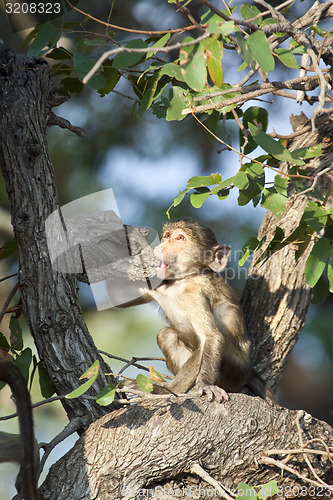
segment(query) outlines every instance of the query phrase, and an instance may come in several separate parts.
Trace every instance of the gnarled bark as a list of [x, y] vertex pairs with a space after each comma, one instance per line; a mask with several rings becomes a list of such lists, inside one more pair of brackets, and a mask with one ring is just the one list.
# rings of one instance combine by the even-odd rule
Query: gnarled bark
[[[273, 479], [278, 480], [281, 490], [286, 491], [295, 487], [308, 489], [312, 485], [286, 472], [282, 480], [279, 468], [269, 466], [263, 463], [267, 457], [264, 451], [294, 449], [301, 447], [299, 425], [304, 442], [310, 439], [324, 439], [329, 447], [333, 445], [333, 432], [328, 424], [318, 421], [304, 412], [291, 411], [242, 394], [233, 394], [228, 402], [221, 404], [187, 396], [154, 399], [116, 411], [92, 424], [70, 452], [51, 468], [49, 475], [42, 488], [42, 498], [46, 500], [108, 500], [148, 498], [148, 490], [153, 498], [214, 498], [219, 496], [213, 482], [208, 483], [194, 473], [198, 464], [214, 479], [221, 483], [223, 487], [234, 491], [240, 481], [252, 484], [263, 484]], [[317, 455], [309, 455], [311, 464], [322, 479], [328, 481], [333, 478], [333, 472], [329, 459], [320, 460]], [[287, 463], [297, 470], [301, 470], [305, 477], [310, 476], [303, 455], [299, 452]], [[285, 454], [273, 454], [274, 458], [284, 458]], [[316, 443], [317, 449], [323, 449], [321, 443]], [[331, 495], [326, 488], [327, 498]]]
[[[54, 91], [48, 68], [45, 60], [16, 55], [2, 49], [0, 53], [0, 163], [11, 205], [12, 223], [17, 242], [19, 263], [18, 279], [23, 311], [27, 319], [40, 357], [57, 394], [67, 394], [77, 387], [79, 378], [96, 359], [100, 360], [102, 373], [110, 372], [110, 369], [100, 356], [83, 320], [80, 308], [77, 301], [77, 285], [75, 277], [59, 273], [53, 270], [48, 253], [45, 231], [45, 220], [58, 206], [53, 169], [47, 151], [47, 130], [48, 120], [52, 113], [51, 107]], [[84, 415], [91, 421], [105, 414], [107, 410], [90, 399], [62, 400], [69, 417]], [[95, 389], [101, 388], [109, 382], [105, 376], [100, 376], [95, 383]]]

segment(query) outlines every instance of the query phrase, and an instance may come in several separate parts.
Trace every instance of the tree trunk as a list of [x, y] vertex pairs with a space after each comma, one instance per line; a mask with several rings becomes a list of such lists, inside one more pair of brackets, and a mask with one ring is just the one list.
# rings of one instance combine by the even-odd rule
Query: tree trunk
[[[287, 356], [296, 342], [299, 333], [304, 324], [311, 296], [311, 290], [306, 283], [304, 273], [305, 263], [314, 243], [310, 241], [302, 256], [296, 262], [295, 255], [295, 245], [289, 245], [274, 254], [264, 263], [257, 265], [251, 265], [241, 302], [250, 336], [253, 342], [253, 357], [257, 370], [268, 382], [271, 387], [275, 386], [282, 375], [286, 365]], [[292, 140], [288, 147], [291, 151], [300, 148], [323, 144], [322, 156], [310, 160], [305, 167], [309, 176], [315, 176], [333, 163], [333, 121], [327, 116], [317, 120], [318, 131], [304, 133]], [[305, 195], [297, 196], [292, 190], [285, 213], [279, 218], [275, 216], [269, 210], [265, 215], [258, 234], [259, 241], [266, 235], [268, 243], [272, 240], [277, 226], [284, 229], [287, 238], [298, 226], [306, 205], [309, 198]], [[316, 186], [324, 196], [332, 184], [333, 178], [333, 167], [330, 171], [319, 177]], [[254, 264], [268, 245], [255, 252], [253, 258]], [[288, 164], [283, 164], [279, 170], [288, 172]], [[328, 204], [332, 202], [332, 193], [329, 197]], [[300, 128], [305, 125], [301, 123]]]
[[[47, 126], [52, 113], [51, 109], [54, 92], [47, 64], [43, 59], [29, 58], [1, 50], [0, 58], [0, 162], [11, 206], [12, 222], [17, 242], [19, 265], [18, 279], [23, 311], [27, 319], [40, 357], [57, 394], [67, 394], [79, 385], [79, 378], [96, 359], [100, 360], [102, 373], [110, 372], [110, 369], [100, 356], [83, 320], [80, 308], [77, 301], [77, 283], [75, 277], [53, 271], [49, 257], [45, 233], [45, 220], [58, 206], [53, 169], [48, 155], [47, 142]], [[89, 422], [105, 414], [107, 410], [92, 400], [79, 398], [70, 400], [61, 400], [70, 417], [85, 415]], [[102, 375], [95, 383], [95, 389], [99, 390], [111, 380]]]

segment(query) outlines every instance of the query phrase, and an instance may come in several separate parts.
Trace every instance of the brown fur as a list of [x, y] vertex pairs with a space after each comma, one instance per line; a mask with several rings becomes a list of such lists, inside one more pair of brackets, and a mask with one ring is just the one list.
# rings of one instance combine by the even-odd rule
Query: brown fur
[[252, 374], [250, 356], [250, 342], [247, 336], [242, 311], [232, 291], [216, 272], [223, 271], [231, 249], [225, 245], [218, 244], [214, 232], [194, 221], [180, 220], [176, 222], [164, 224], [161, 244], [155, 248], [155, 255], [162, 262], [156, 273], [163, 281], [158, 287], [139, 299], [123, 306], [127, 306], [154, 300], [160, 305], [170, 325], [161, 329], [156, 339], [166, 359], [167, 365], [175, 377], [168, 387], [177, 393], [185, 393], [191, 389], [198, 395], [206, 394], [211, 401], [214, 397], [220, 401], [227, 398], [226, 391], [234, 392], [239, 390], [251, 380], [260, 396], [265, 398], [264, 381], [258, 382], [259, 377]]

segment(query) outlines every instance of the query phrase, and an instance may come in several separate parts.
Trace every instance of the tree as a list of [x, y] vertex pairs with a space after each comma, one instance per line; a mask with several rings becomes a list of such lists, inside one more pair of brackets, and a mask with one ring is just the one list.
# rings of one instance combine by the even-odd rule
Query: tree
[[[288, 2], [275, 8], [261, 0], [255, 5], [242, 5], [239, 19], [231, 8], [223, 13], [207, 0], [201, 0], [206, 9], [199, 19], [191, 11], [191, 4], [169, 2], [190, 20], [190, 25], [180, 29], [196, 33], [180, 42], [169, 42], [176, 29], [139, 38], [105, 52], [96, 63], [89, 55], [90, 47], [105, 45], [105, 38], [78, 38], [73, 53], [56, 46], [63, 31], [52, 24], [39, 24], [30, 35], [30, 54], [43, 55], [60, 62], [51, 67], [56, 78], [60, 71], [67, 75], [60, 81], [58, 95], [82, 90], [82, 80], [103, 94], [111, 91], [126, 74], [137, 96], [137, 114], [141, 115], [151, 108], [162, 120], [181, 120], [189, 114], [216, 137], [221, 123], [234, 119], [240, 130], [240, 170], [231, 178], [223, 180], [219, 174], [191, 178], [186, 187], [173, 202], [174, 207], [189, 193], [193, 206], [200, 207], [208, 197], [216, 195], [223, 201], [232, 189], [239, 189], [238, 204], [259, 203], [268, 210], [257, 238], [252, 237], [244, 246], [242, 260], [254, 252], [254, 258], [242, 301], [249, 331], [254, 341], [253, 357], [259, 370], [273, 387], [281, 374], [286, 358], [304, 322], [312, 288], [324, 297], [333, 286], [332, 241], [332, 123], [330, 119], [330, 74], [318, 62], [323, 61], [329, 69], [332, 65], [331, 36], [319, 24], [333, 15], [333, 3], [316, 3], [293, 23], [289, 22]], [[329, 449], [333, 444], [332, 428], [303, 412], [290, 411], [241, 394], [235, 394], [225, 406], [189, 397], [148, 397], [138, 404], [118, 408], [117, 400], [107, 409], [88, 397], [61, 400], [70, 420], [80, 416], [79, 428], [86, 429], [75, 447], [52, 468], [42, 488], [42, 498], [138, 498], [151, 492], [158, 499], [178, 495], [206, 498], [208, 487], [228, 499], [239, 482], [253, 486], [277, 479], [282, 498], [290, 492], [303, 497], [332, 496], [332, 470]], [[51, 164], [47, 155], [46, 126], [58, 124], [80, 132], [53, 113], [51, 108], [62, 101], [55, 93], [45, 60], [1, 52], [0, 161], [11, 205], [12, 221], [17, 242], [19, 265], [18, 282], [23, 312], [27, 319], [41, 360], [56, 393], [63, 396], [77, 387], [79, 378], [96, 360], [100, 360], [100, 376], [94, 380], [93, 395], [110, 381], [104, 374], [111, 371], [102, 360], [86, 328], [76, 301], [76, 277], [57, 273], [50, 263], [45, 233], [45, 220], [57, 207], [57, 197]], [[267, 93], [294, 99], [293, 90], [303, 93], [297, 97], [315, 105], [313, 117], [294, 120], [294, 133], [287, 137], [267, 133], [268, 113], [263, 107], [249, 106], [244, 113], [240, 106]], [[223, 54], [228, 49], [236, 50], [250, 71], [236, 86], [223, 82]], [[302, 75], [283, 81], [270, 82], [267, 77], [275, 69], [275, 60]], [[275, 171], [274, 185], [267, 187], [264, 174], [267, 169]], [[255, 158], [249, 156], [258, 145], [266, 152]], [[157, 56], [163, 53], [177, 55], [167, 62]], [[266, 497], [274, 494], [274, 484], [270, 483]], [[262, 78], [262, 83], [246, 83], [252, 78]], [[302, 54], [301, 66], [294, 54]]]

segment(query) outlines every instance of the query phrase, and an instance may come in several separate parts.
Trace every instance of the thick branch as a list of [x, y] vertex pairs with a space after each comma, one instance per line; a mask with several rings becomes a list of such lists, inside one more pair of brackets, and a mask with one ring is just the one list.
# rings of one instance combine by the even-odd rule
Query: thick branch
[[273, 479], [277, 480], [281, 488], [311, 485], [306, 482], [307, 464], [302, 454], [297, 454], [287, 465], [297, 472], [301, 472], [305, 480], [301, 480], [288, 470], [281, 478], [279, 466], [259, 465], [261, 460], [267, 459], [265, 451], [273, 450], [275, 459], [285, 458], [277, 450], [299, 449], [301, 445], [298, 427], [301, 426], [304, 441], [314, 438], [322, 438], [322, 443], [307, 444], [307, 448], [316, 448], [323, 452], [318, 455], [308, 453], [307, 458], [322, 481], [329, 482], [332, 471], [325, 447], [333, 445], [333, 432], [328, 424], [316, 420], [304, 412], [298, 412], [267, 404], [263, 400], [240, 394], [235, 394], [224, 404], [186, 396], [152, 400], [134, 405], [112, 413], [93, 423], [68, 454], [52, 467], [42, 489], [42, 500], [88, 500], [95, 498], [108, 500], [150, 498], [215, 498], [214, 492], [217, 481], [221, 487], [217, 491], [236, 492], [237, 484], [242, 481], [254, 485], [263, 484]]
[[[53, 170], [47, 152], [47, 126], [51, 113], [49, 98], [54, 94], [48, 68], [44, 60], [15, 56], [7, 51], [1, 51], [0, 56], [0, 162], [11, 206], [12, 222], [18, 246], [19, 268], [18, 278], [23, 310], [28, 321], [41, 360], [46, 368], [52, 384], [58, 394], [67, 394], [79, 385], [79, 378], [94, 361], [99, 357], [102, 372], [110, 372], [109, 368], [99, 355], [82, 318], [81, 311], [77, 301], [77, 285], [74, 277], [53, 271], [49, 257], [45, 231], [45, 220], [58, 206]], [[73, 399], [63, 403], [70, 417], [77, 415], [88, 414], [93, 420], [107, 411], [91, 400]], [[96, 381], [95, 390], [105, 385], [109, 381], [103, 376]]]

